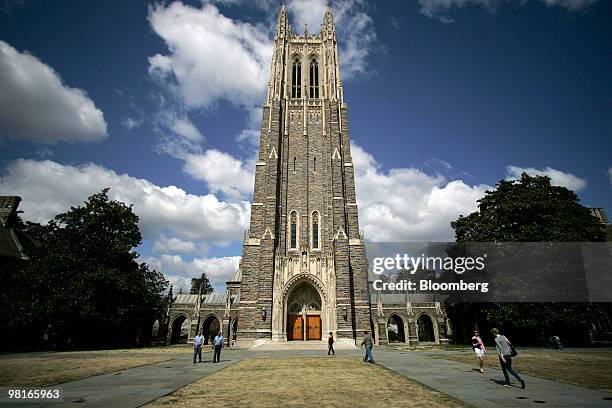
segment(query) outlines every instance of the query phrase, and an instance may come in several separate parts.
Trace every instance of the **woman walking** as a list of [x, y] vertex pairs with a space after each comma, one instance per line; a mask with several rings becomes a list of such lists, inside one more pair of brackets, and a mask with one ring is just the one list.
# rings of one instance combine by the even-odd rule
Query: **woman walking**
[[515, 372], [512, 367], [512, 354], [511, 343], [504, 335], [500, 334], [498, 328], [494, 328], [490, 331], [495, 337], [495, 342], [500, 362], [501, 367], [505, 378], [506, 384], [503, 385], [506, 387], [510, 387], [510, 379], [508, 373], [512, 374], [521, 384], [521, 388], [524, 389], [525, 387], [525, 382], [521, 378], [518, 373]]
[[479, 335], [478, 330], [475, 330], [472, 339], [472, 346], [475, 353], [479, 361], [480, 373], [484, 373], [484, 364], [486, 349]]

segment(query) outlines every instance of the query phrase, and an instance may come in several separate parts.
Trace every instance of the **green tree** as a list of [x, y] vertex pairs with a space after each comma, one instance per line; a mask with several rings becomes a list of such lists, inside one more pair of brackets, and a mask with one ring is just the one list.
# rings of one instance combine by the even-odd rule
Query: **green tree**
[[213, 288], [210, 283], [209, 279], [205, 273], [202, 273], [201, 278], [191, 278], [191, 285], [190, 294], [198, 294], [201, 286], [201, 295], [205, 295], [209, 294], [213, 292]]
[[[548, 177], [530, 176], [524, 173], [519, 180], [503, 180], [498, 183], [495, 190], [487, 192], [479, 202], [479, 210], [465, 217], [461, 216], [451, 224], [455, 231], [457, 242], [583, 242], [606, 241], [606, 233], [601, 223], [580, 203], [576, 194], [564, 187], [552, 186]], [[482, 333], [494, 326], [500, 326], [507, 330], [512, 330], [514, 336], [532, 343], [543, 342], [548, 336], [556, 334], [570, 338], [570, 342], [579, 343], [588, 341], [590, 321], [609, 312], [608, 305], [586, 303], [464, 303], [448, 304], [447, 309], [456, 329], [463, 332], [464, 341], [475, 325], [479, 325]]]
[[163, 314], [165, 302], [164, 293], [168, 284], [162, 274], [148, 268], [146, 264], [136, 262], [139, 254], [132, 250], [141, 243], [141, 236], [138, 226], [138, 218], [130, 206], [118, 201], [109, 201], [107, 188], [88, 198], [82, 206], [72, 207], [69, 211], [59, 214], [46, 225], [28, 223], [25, 228], [26, 233], [42, 245], [32, 251], [31, 261], [17, 274], [23, 281], [23, 301], [16, 300], [15, 306], [23, 317], [29, 320], [30, 330], [42, 338], [45, 333], [50, 343], [59, 346], [109, 346], [123, 344], [138, 344], [147, 341], [152, 323]]
[[537, 176], [533, 177], [523, 173], [520, 180], [501, 180], [493, 191], [486, 191], [486, 196], [479, 200], [479, 210], [465, 217], [461, 216], [450, 225], [454, 228], [457, 241], [474, 242], [569, 242], [606, 241], [606, 235], [603, 225], [592, 215], [588, 209], [580, 204], [576, 194], [564, 187], [552, 186], [548, 177]]

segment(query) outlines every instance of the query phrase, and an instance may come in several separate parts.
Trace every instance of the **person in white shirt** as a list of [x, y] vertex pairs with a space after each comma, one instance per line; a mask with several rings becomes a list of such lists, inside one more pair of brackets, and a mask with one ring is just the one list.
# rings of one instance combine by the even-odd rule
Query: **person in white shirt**
[[474, 335], [471, 340], [472, 342], [472, 347], [478, 359], [479, 359], [480, 373], [484, 373], [484, 364], [486, 349], [484, 344], [481, 339], [477, 330], [475, 330]]
[[220, 361], [220, 357], [221, 349], [223, 346], [224, 337], [220, 331], [217, 336], [214, 339], [214, 352], [213, 363], [217, 363]]
[[194, 346], [193, 351], [194, 349], [193, 360], [193, 364], [196, 364], [196, 355], [199, 359], [200, 364], [202, 361], [201, 353], [202, 347], [204, 340], [204, 336], [201, 334], [197, 334], [194, 339]]

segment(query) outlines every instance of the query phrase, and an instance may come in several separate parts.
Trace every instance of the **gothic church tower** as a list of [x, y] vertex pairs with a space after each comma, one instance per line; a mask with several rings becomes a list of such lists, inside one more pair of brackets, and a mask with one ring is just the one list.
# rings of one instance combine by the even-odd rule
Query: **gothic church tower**
[[366, 260], [363, 236], [359, 229], [346, 106], [344, 101], [335, 28], [331, 10], [326, 11], [319, 35], [310, 35], [306, 28], [303, 35], [292, 34], [284, 4], [278, 16], [272, 65], [267, 97], [263, 106], [263, 117], [249, 230], [245, 234], [242, 257], [237, 345], [247, 346], [259, 343], [324, 339], [332, 331], [339, 342], [354, 343], [363, 331], [371, 329]]

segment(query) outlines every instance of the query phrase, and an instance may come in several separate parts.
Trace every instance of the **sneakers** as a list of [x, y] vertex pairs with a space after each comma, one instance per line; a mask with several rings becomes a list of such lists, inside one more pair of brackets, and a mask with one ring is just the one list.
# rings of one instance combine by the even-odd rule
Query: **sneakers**
[[508, 384], [504, 384], [504, 387], [510, 388], [512, 387]]
[[525, 381], [523, 380], [521, 380], [521, 389], [525, 389], [526, 385], [525, 387]]
[[484, 369], [481, 368], [479, 371], [481, 372], [479, 373], [485, 373]]

